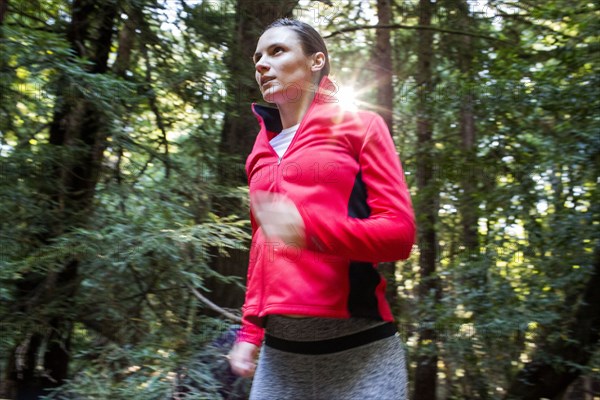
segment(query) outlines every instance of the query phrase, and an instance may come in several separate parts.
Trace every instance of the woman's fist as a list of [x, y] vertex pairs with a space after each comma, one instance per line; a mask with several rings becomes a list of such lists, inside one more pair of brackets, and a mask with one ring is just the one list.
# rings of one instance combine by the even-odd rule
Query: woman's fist
[[259, 348], [255, 345], [247, 342], [236, 342], [227, 357], [229, 361], [232, 372], [242, 377], [253, 377], [256, 367], [256, 360]]
[[258, 223], [267, 237], [281, 239], [284, 243], [293, 245], [302, 249], [305, 245], [305, 229], [303, 220], [296, 206], [290, 199], [283, 195], [263, 191], [259, 191], [251, 195], [251, 205], [252, 211]]

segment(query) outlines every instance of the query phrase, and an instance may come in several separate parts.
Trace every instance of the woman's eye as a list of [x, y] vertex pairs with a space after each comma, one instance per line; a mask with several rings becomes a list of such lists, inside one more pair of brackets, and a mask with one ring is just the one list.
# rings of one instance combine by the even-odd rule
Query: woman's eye
[[277, 47], [273, 49], [273, 54], [277, 54], [281, 52], [283, 52], [284, 49], [281, 47]]

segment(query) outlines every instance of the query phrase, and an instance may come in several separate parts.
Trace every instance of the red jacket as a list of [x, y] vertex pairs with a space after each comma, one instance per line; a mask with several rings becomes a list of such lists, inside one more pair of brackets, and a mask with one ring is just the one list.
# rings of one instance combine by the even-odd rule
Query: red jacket
[[246, 164], [250, 193], [258, 190], [284, 194], [296, 204], [305, 223], [306, 245], [304, 249], [275, 239], [267, 239], [251, 214], [253, 233], [242, 327], [237, 340], [260, 345], [264, 334], [263, 319], [267, 314], [297, 314], [335, 318], [364, 317], [388, 321], [394, 320], [384, 294], [386, 283], [376, 269], [376, 263], [407, 258], [414, 242], [415, 226], [413, 210], [398, 155], [385, 122], [375, 113], [362, 111], [352, 112], [343, 110], [334, 98], [335, 85], [325, 76], [285, 155], [280, 160], [268, 141], [282, 129], [278, 109], [253, 104], [253, 109], [261, 128]]

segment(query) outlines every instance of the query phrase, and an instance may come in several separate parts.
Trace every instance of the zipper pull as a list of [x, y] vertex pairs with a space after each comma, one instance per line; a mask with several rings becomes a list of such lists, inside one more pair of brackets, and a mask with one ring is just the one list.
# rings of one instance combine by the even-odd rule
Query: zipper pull
[[282, 161], [282, 157], [279, 157], [278, 160], [277, 165], [280, 165], [281, 161]]

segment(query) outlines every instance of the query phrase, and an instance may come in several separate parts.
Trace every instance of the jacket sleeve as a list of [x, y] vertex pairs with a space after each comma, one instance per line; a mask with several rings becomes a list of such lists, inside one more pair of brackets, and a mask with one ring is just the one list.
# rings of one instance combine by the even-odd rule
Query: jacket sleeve
[[367, 129], [358, 157], [362, 179], [366, 187], [367, 195], [367, 203], [371, 211], [369, 217], [362, 219], [345, 216], [341, 218], [331, 218], [332, 211], [321, 205], [303, 204], [299, 210], [305, 222], [306, 245], [308, 249], [324, 253], [339, 255], [357, 261], [380, 262], [407, 259], [415, 240], [415, 225], [414, 214], [403, 172], [392, 138], [383, 119], [377, 114]]
[[[264, 336], [264, 329], [254, 324], [248, 320], [248, 316], [246, 312], [245, 304], [242, 308], [242, 328], [237, 332], [236, 342], [248, 342], [260, 347]], [[247, 282], [249, 283], [253, 269], [254, 258], [251, 255], [248, 268]], [[257, 223], [251, 211], [250, 213], [250, 217], [252, 229], [252, 238], [255, 234], [257, 229]], [[248, 292], [246, 292], [246, 297], [248, 297]]]
[[264, 328], [261, 328], [249, 322], [243, 315], [242, 320], [242, 325], [241, 329], [237, 332], [236, 342], [248, 342], [260, 347], [262, 343], [264, 336]]

